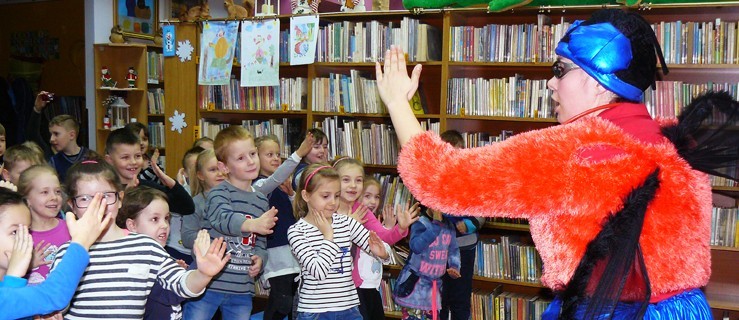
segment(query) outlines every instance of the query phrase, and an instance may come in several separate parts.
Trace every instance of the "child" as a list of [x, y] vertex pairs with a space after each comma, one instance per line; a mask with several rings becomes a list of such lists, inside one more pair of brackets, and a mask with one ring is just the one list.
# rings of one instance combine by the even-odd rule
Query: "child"
[[[197, 270], [186, 271], [175, 262], [160, 245], [148, 236], [134, 233], [128, 234], [114, 222], [109, 224], [90, 249], [90, 263], [81, 279], [76, 293], [69, 308], [65, 313], [69, 316], [80, 319], [92, 319], [101, 317], [101, 313], [110, 318], [143, 318], [147, 297], [155, 282], [159, 282], [165, 289], [175, 292], [179, 297], [188, 298], [199, 296], [212, 277], [219, 273], [229, 259], [229, 255], [224, 256], [225, 246], [220, 238], [214, 241], [207, 252], [201, 253], [196, 246], [195, 253], [198, 263]], [[66, 185], [70, 198], [69, 203], [75, 215], [84, 216], [94, 194], [102, 194], [108, 211], [113, 220], [117, 217], [123, 190], [117, 175], [107, 163], [91, 160], [86, 160], [71, 167], [68, 173]], [[52, 268], [64, 261], [68, 247], [64, 245], [58, 252]]]
[[314, 143], [310, 152], [298, 165], [293, 176], [293, 181], [292, 186], [295, 191], [297, 188], [297, 183], [299, 180], [302, 173], [306, 166], [315, 163], [320, 163], [327, 162], [328, 152], [328, 138], [322, 130], [317, 128], [308, 129], [306, 135], [312, 135]]
[[0, 171], [2, 171], [3, 165], [4, 165], [3, 158], [6, 148], [6, 134], [4, 126], [0, 123]]
[[[151, 158], [149, 152], [149, 131], [147, 126], [138, 122], [130, 122], [123, 128], [126, 128], [138, 136], [143, 159], [143, 166], [138, 175], [139, 181], [145, 180], [153, 182], [158, 184], [162, 184], [153, 168], [156, 164], [150, 164]], [[156, 165], [163, 171], [163, 170], [157, 163]]]
[[204, 149], [201, 147], [196, 146], [187, 150], [184, 155], [182, 161], [182, 167], [178, 170], [177, 177], [177, 182], [179, 182], [188, 193], [192, 195], [190, 187], [190, 177], [194, 175], [195, 166], [197, 157]]
[[26, 286], [26, 281], [22, 277], [28, 269], [32, 257], [33, 241], [26, 226], [31, 222], [30, 213], [20, 194], [0, 187], [0, 301], [0, 314], [5, 319], [16, 319], [49, 313], [67, 306], [90, 259], [87, 251], [110, 221], [112, 217], [105, 213], [105, 207], [102, 203], [102, 194], [96, 194], [90, 202], [89, 214], [77, 220], [73, 214], [66, 215], [66, 222], [72, 240], [68, 247], [65, 261], [59, 263], [56, 269], [50, 273], [46, 281], [36, 286]]
[[208, 192], [213, 188], [225, 180], [226, 176], [222, 173], [218, 167], [218, 162], [212, 149], [207, 149], [202, 151], [197, 157], [194, 174], [195, 176], [190, 187], [195, 208], [195, 212], [191, 215], [183, 216], [183, 225], [181, 233], [183, 244], [186, 248], [192, 249], [196, 237], [200, 229], [211, 230], [210, 222], [205, 217], [205, 202]]
[[278, 209], [278, 219], [273, 233], [267, 237], [267, 251], [269, 258], [265, 263], [262, 278], [268, 280], [270, 290], [268, 302], [264, 314], [265, 320], [292, 318], [293, 299], [297, 286], [296, 278], [299, 276], [300, 266], [290, 250], [287, 235], [288, 228], [296, 222], [292, 207], [294, 192], [291, 185], [290, 176], [300, 161], [311, 151], [313, 144], [313, 136], [309, 133], [298, 148], [285, 162], [281, 164], [279, 140], [275, 135], [262, 136], [255, 140], [260, 162], [260, 171], [259, 180], [255, 181], [253, 186], [268, 197], [270, 206]]
[[210, 231], [211, 236], [224, 236], [233, 255], [223, 272], [216, 277], [201, 298], [188, 302], [185, 306], [185, 319], [211, 319], [216, 310], [220, 307], [223, 319], [241, 319], [250, 317], [254, 290], [254, 280], [261, 270], [263, 261], [266, 257], [266, 239], [256, 234], [269, 234], [276, 221], [277, 209], [267, 210], [268, 200], [263, 194], [255, 190], [251, 185], [259, 174], [259, 160], [251, 133], [241, 126], [231, 126], [217, 133], [214, 147], [219, 168], [227, 174], [227, 179], [209, 191], [206, 202], [205, 215], [212, 227]]
[[[358, 220], [364, 227], [374, 232], [387, 244], [392, 245], [407, 236], [409, 226], [418, 219], [418, 203], [408, 210], [404, 210], [398, 214], [398, 224], [386, 229], [376, 218], [373, 213], [367, 214], [367, 209], [357, 201], [362, 194], [363, 189], [364, 171], [361, 162], [353, 158], [345, 157], [335, 161], [333, 166], [339, 175], [341, 188], [337, 213], [351, 216]], [[352, 251], [355, 263], [352, 273], [353, 278], [358, 290], [361, 310], [364, 319], [385, 319], [380, 294], [378, 290], [381, 280], [382, 273], [381, 262], [370, 257], [360, 258], [361, 250]], [[356, 264], [360, 261], [367, 261], [361, 268]]]
[[381, 202], [381, 186], [379, 181], [374, 176], [370, 175], [365, 175], [363, 182], [362, 204], [370, 211], [376, 213], [378, 212], [378, 208]]
[[31, 272], [28, 278], [28, 283], [32, 285], [39, 284], [45, 280], [49, 272], [49, 265], [54, 259], [59, 247], [71, 239], [66, 224], [58, 218], [62, 203], [62, 192], [60, 183], [55, 169], [47, 165], [35, 165], [24, 171], [19, 178], [18, 188], [30, 210], [32, 221], [30, 228], [34, 241], [35, 253]]
[[288, 238], [292, 252], [300, 262], [302, 279], [299, 296], [298, 319], [363, 319], [358, 309], [359, 301], [351, 276], [353, 266], [350, 251], [352, 244], [385, 260], [388, 256], [383, 243], [375, 233], [367, 230], [357, 221], [345, 215], [335, 213], [339, 202], [340, 185], [338, 173], [330, 166], [322, 164], [313, 164], [308, 166], [300, 180], [294, 205], [294, 211], [299, 220], [288, 229]]
[[[411, 234], [409, 243], [412, 254], [398, 276], [397, 284], [393, 291], [393, 300], [404, 309], [402, 319], [418, 320], [431, 318], [436, 319], [438, 315], [440, 303], [439, 291], [442, 289], [438, 279], [447, 272], [453, 278], [459, 278], [460, 260], [459, 251], [456, 241], [454, 227], [447, 221], [442, 221], [442, 213], [431, 209], [433, 221], [425, 216], [421, 217], [418, 223], [414, 224], [411, 229]], [[418, 309], [413, 312], [409, 309]]]
[[[169, 223], [170, 215], [166, 195], [161, 191], [144, 186], [140, 186], [127, 191], [115, 223], [120, 227], [132, 232], [149, 236], [163, 247], [166, 245], [170, 231]], [[145, 306], [144, 319], [182, 319], [181, 304], [185, 299], [170, 291], [166, 290], [157, 282], [151, 290]], [[208, 251], [209, 236], [205, 230], [198, 234], [198, 239], [194, 242], [200, 245], [199, 251], [204, 252]]]
[[21, 144], [9, 147], [5, 154], [4, 159], [4, 167], [2, 171], [3, 179], [15, 185], [17, 185], [21, 173], [31, 166], [45, 163], [43, 156], [43, 151], [33, 142], [28, 141]]
[[193, 143], [193, 147], [200, 147], [204, 149], [208, 149], [213, 150], [214, 148], [214, 140], [208, 137], [202, 137], [198, 139]]

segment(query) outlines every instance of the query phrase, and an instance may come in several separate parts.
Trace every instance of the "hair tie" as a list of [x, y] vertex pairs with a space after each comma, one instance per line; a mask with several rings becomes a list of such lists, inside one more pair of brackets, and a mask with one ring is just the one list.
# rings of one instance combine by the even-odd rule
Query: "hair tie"
[[82, 164], [98, 164], [98, 161], [94, 160], [85, 160], [80, 163]]
[[351, 158], [347, 156], [344, 157], [340, 158], [335, 161], [333, 165], [333, 168], [335, 168], [338, 163], [342, 161]]
[[308, 183], [309, 185], [310, 180], [316, 173], [322, 169], [331, 168], [333, 168], [330, 166], [321, 166], [317, 168], [312, 172], [310, 173], [306, 179], [304, 187], [304, 190], [307, 189]]

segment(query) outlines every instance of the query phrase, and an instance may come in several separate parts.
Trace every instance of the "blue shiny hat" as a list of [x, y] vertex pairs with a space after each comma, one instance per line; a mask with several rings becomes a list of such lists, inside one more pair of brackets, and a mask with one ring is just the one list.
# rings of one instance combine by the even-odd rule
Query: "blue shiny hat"
[[610, 23], [606, 22], [588, 25], [581, 25], [583, 21], [579, 20], [574, 22], [568, 31], [569, 42], [560, 41], [555, 51], [558, 55], [569, 59], [602, 85], [609, 90], [626, 99], [639, 102], [643, 96], [643, 90], [618, 78], [616, 72], [627, 70], [632, 59], [631, 40]]

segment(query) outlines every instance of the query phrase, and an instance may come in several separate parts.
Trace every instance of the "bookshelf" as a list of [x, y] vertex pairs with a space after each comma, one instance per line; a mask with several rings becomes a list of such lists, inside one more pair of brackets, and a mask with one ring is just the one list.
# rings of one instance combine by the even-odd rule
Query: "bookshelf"
[[[533, 93], [533, 89], [517, 90], [517, 88], [540, 88], [550, 78], [553, 46], [572, 21], [586, 18], [601, 6], [580, 6], [563, 8], [522, 8], [502, 13], [490, 13], [478, 8], [423, 10], [419, 15], [404, 11], [320, 14], [321, 25], [326, 34], [351, 26], [351, 30], [377, 28], [381, 25], [399, 27], [404, 18], [416, 19], [418, 23], [428, 25], [440, 30], [441, 60], [425, 62], [421, 84], [421, 99], [427, 110], [416, 116], [441, 130], [454, 129], [467, 133], [482, 132], [492, 136], [545, 128], [556, 124], [550, 109], [540, 108], [548, 97], [541, 92]], [[187, 115], [188, 126], [181, 136], [168, 131], [165, 139], [179, 143], [167, 145], [168, 161], [167, 171], [177, 170], [169, 164], [178, 163], [190, 143], [203, 134], [203, 123], [240, 124], [244, 121], [257, 120], [262, 121], [288, 119], [298, 121], [301, 131], [318, 124], [334, 121], [340, 129], [345, 123], [387, 125], [392, 124], [386, 112], [370, 113], [339, 108], [329, 111], [324, 110], [326, 100], [320, 100], [313, 82], [320, 78], [351, 76], [352, 71], [369, 80], [374, 79], [374, 64], [371, 59], [384, 50], [381, 46], [376, 52], [363, 52], [349, 60], [347, 52], [340, 50], [346, 43], [334, 38], [319, 49], [319, 61], [309, 65], [291, 66], [283, 59], [280, 64], [280, 78], [306, 78], [306, 89], [299, 108], [291, 109], [280, 107], [256, 110], [222, 110], [208, 104], [197, 82], [197, 59], [181, 62], [175, 58], [165, 59], [164, 78], [179, 80], [167, 82], [166, 106], [174, 106]], [[739, 2], [729, 3], [703, 3], [672, 5], [655, 5], [637, 9], [649, 22], [661, 27], [661, 21], [672, 28], [677, 20], [708, 25], [720, 20], [720, 27], [713, 26], [720, 33], [736, 25], [739, 14]], [[663, 77], [664, 86], [674, 86], [673, 81], [704, 88], [708, 82], [716, 89], [725, 84], [736, 86], [739, 81], [739, 49], [729, 61], [692, 60], [692, 55], [682, 59], [675, 51], [670, 54], [669, 75]], [[467, 52], [467, 58], [459, 50], [465, 48], [464, 44], [451, 44], [451, 37], [474, 33], [474, 29], [489, 28], [490, 23], [505, 26], [546, 26], [547, 30], [534, 47], [539, 48], [518, 56], [505, 55], [509, 51], [524, 46], [522, 39], [499, 42], [509, 49], [493, 54], [483, 51], [477, 55]], [[713, 260], [713, 277], [705, 289], [717, 319], [727, 311], [732, 318], [739, 314], [739, 282], [732, 268], [739, 263], [739, 249], [714, 246], [712, 250]], [[476, 79], [488, 80], [479, 84], [481, 88], [509, 83], [506, 89], [526, 93], [521, 98], [508, 96], [520, 110], [483, 110], [449, 109], [451, 98], [458, 98], [458, 89], [453, 90], [450, 79]], [[526, 283], [509, 283], [477, 276], [474, 288], [493, 289], [495, 285], [504, 285], [507, 291], [548, 294], [548, 289]], [[503, 234], [528, 234], [528, 225], [490, 222], [485, 225], [484, 236]], [[176, 24], [178, 41], [188, 39], [198, 48], [199, 32], [195, 23]], [[385, 163], [373, 163], [366, 166], [367, 173], [394, 174], [395, 166]], [[714, 192], [736, 199], [739, 195], [739, 187], [716, 186]], [[286, 32], [290, 22], [290, 16], [279, 16], [281, 30]], [[166, 108], [164, 116], [169, 117], [175, 108]], [[663, 44], [664, 50], [674, 50], [677, 46]], [[234, 67], [233, 72], [239, 78], [239, 67]], [[372, 36], [359, 39], [371, 43]], [[661, 105], [664, 101], [655, 100], [653, 104]], [[399, 316], [388, 312], [388, 318]], [[409, 71], [415, 63], [409, 62]], [[511, 116], [509, 112], [515, 114], [527, 116]]]

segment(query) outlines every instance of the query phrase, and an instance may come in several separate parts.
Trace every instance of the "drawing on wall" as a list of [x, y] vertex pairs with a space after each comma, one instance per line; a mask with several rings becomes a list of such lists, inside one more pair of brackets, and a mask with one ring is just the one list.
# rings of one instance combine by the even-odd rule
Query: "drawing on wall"
[[115, 24], [121, 27], [126, 36], [136, 37], [140, 38], [153, 39], [156, 30], [157, 22], [157, 1], [151, 0], [115, 0]]
[[268, 86], [275, 86], [279, 85], [279, 20], [275, 19], [267, 20], [248, 20], [242, 22], [241, 35], [241, 85], [245, 87]]
[[296, 16], [291, 18], [289, 42], [290, 58], [291, 65], [312, 64], [315, 60], [316, 43], [319, 25], [318, 16]]
[[198, 84], [203, 85], [224, 85], [229, 84], [234, 57], [234, 50], [236, 43], [236, 39], [238, 32], [238, 21], [216, 22], [203, 22], [203, 29], [201, 37], [200, 64], [198, 75]]

